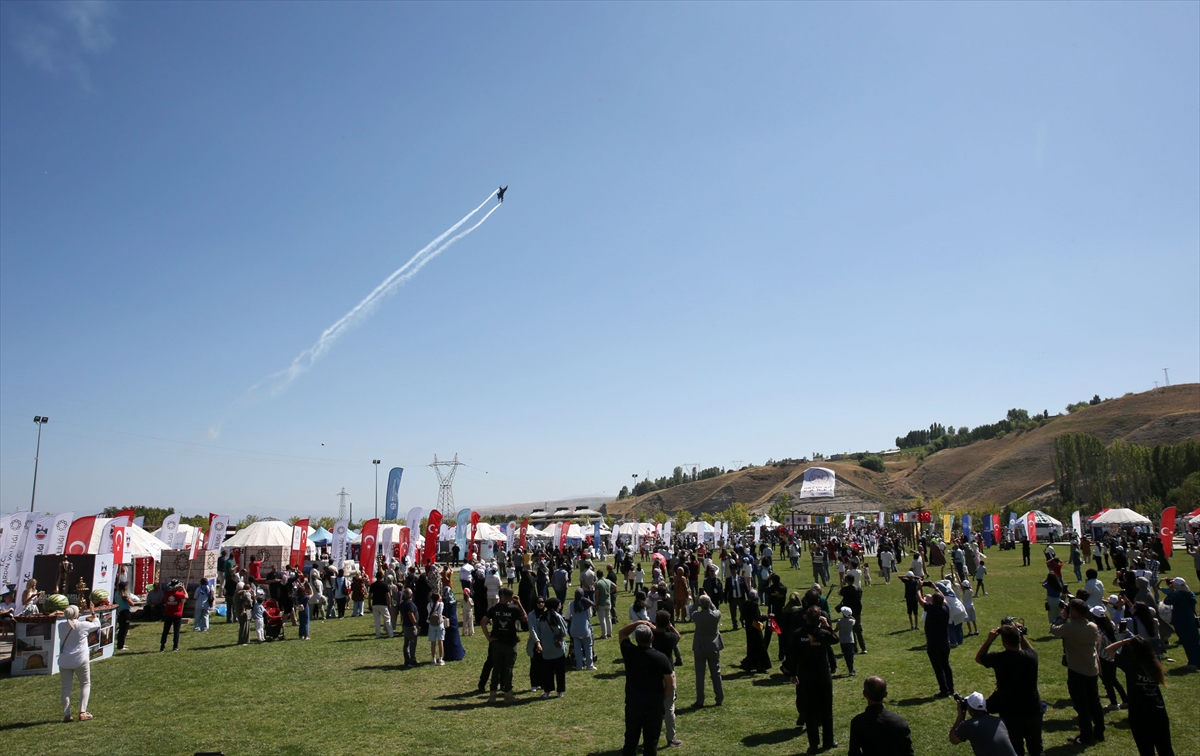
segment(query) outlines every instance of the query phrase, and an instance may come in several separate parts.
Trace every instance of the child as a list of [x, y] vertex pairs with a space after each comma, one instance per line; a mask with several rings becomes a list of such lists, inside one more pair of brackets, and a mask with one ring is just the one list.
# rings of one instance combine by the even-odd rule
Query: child
[[475, 623], [474, 618], [472, 594], [470, 588], [464, 588], [463, 608], [464, 614], [462, 629], [462, 634], [466, 636], [473, 636]]
[[987, 569], [984, 563], [984, 558], [981, 553], [979, 562], [975, 572], [975, 576], [977, 587], [977, 595], [988, 595], [984, 585], [984, 580], [987, 573]]
[[264, 595], [261, 589], [255, 590], [255, 601], [252, 608], [251, 615], [253, 620], [256, 633], [257, 640], [260, 644], [265, 641], [264, 613]]
[[645, 574], [641, 564], [638, 562], [634, 575], [635, 576], [636, 592], [644, 592], [644, 582]]
[[512, 588], [515, 582], [516, 576], [516, 572], [515, 565], [510, 562], [506, 569], [506, 578], [508, 587]]
[[854, 665], [854, 659], [856, 648], [853, 630], [855, 623], [852, 610], [848, 607], [843, 607], [841, 611], [842, 617], [837, 620], [836, 627], [843, 655], [848, 671], [849, 676], [856, 676]]
[[973, 603], [974, 594], [971, 589], [970, 582], [964, 580], [961, 584], [961, 600], [963, 604], [966, 615], [965, 622], [970, 631], [968, 635], [978, 635], [975, 609]]

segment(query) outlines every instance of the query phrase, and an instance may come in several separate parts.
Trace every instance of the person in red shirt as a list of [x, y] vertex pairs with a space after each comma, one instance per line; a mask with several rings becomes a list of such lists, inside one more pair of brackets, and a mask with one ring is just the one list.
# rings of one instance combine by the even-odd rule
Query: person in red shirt
[[251, 558], [249, 565], [249, 577], [256, 583], [262, 580], [261, 571], [261, 559], [256, 555]]
[[160, 652], [165, 651], [165, 646], [169, 632], [174, 629], [173, 651], [178, 651], [180, 631], [185, 602], [188, 597], [179, 580], [173, 579], [168, 585], [164, 593], [163, 603], [164, 617], [164, 624], [160, 644]]

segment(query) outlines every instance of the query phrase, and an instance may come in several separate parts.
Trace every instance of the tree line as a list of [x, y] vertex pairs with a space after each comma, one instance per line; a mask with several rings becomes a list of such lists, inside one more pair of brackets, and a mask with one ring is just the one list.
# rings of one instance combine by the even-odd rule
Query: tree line
[[1044, 425], [1052, 419], [1047, 410], [1031, 417], [1027, 410], [1014, 408], [1008, 411], [1006, 418], [995, 423], [981, 425], [974, 428], [946, 426], [939, 423], [932, 423], [927, 430], [911, 430], [904, 436], [897, 436], [895, 440], [898, 449], [905, 450], [924, 448], [927, 453], [931, 454], [943, 449], [969, 445], [981, 441], [1002, 437], [1010, 432], [1032, 430]]
[[1200, 441], [1190, 440], [1177, 444], [1162, 444], [1151, 447], [1130, 443], [1117, 439], [1108, 447], [1098, 438], [1086, 433], [1066, 433], [1055, 438], [1053, 444], [1053, 465], [1056, 484], [1063, 502], [1092, 510], [1115, 505], [1156, 510], [1167, 503], [1187, 504], [1200, 477]]
[[669, 489], [675, 486], [713, 478], [723, 475], [726, 471], [720, 467], [712, 467], [704, 469], [693, 468], [690, 472], [686, 471], [680, 466], [676, 466], [671, 476], [663, 476], [653, 480], [648, 477], [642, 479], [630, 490], [628, 486], [622, 486], [617, 498], [621, 500], [632, 496], [641, 496], [656, 491]]

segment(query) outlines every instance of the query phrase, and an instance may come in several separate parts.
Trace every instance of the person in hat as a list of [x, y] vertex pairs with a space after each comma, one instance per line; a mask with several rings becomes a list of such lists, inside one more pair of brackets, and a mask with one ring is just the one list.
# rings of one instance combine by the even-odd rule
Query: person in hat
[[964, 699], [958, 699], [957, 717], [949, 732], [949, 740], [951, 744], [957, 745], [964, 742], [970, 742], [975, 756], [1016, 756], [1016, 752], [1010, 739], [1006, 725], [999, 717], [988, 715], [986, 700], [977, 690]]
[[1195, 593], [1191, 591], [1185, 579], [1181, 577], [1175, 577], [1169, 581], [1167, 595], [1163, 598], [1162, 603], [1171, 607], [1174, 620], [1173, 626], [1179, 638], [1179, 643], [1184, 649], [1188, 663], [1184, 669], [1194, 671], [1200, 668], [1200, 635], [1195, 622], [1189, 619], [1196, 616], [1197, 600]]
[[0, 631], [8, 632], [12, 632], [15, 626], [13, 618], [16, 606], [15, 601], [16, 586], [10, 584], [5, 587], [0, 598]]
[[836, 629], [840, 645], [849, 676], [855, 676], [854, 659], [856, 648], [854, 633], [855, 620], [852, 609], [844, 606], [841, 610], [841, 617], [837, 620]]

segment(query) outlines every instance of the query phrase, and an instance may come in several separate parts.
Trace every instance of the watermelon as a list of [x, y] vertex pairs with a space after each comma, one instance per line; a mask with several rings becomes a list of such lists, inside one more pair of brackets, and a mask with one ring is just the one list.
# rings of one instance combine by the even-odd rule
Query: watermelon
[[101, 589], [91, 591], [91, 601], [95, 604], [107, 604], [109, 601], [109, 592]]
[[47, 595], [43, 602], [43, 608], [46, 613], [51, 613], [65, 610], [69, 605], [69, 600], [65, 595], [59, 594]]

